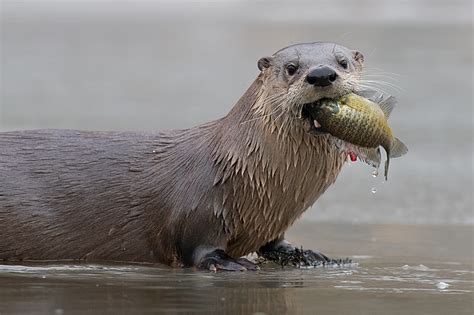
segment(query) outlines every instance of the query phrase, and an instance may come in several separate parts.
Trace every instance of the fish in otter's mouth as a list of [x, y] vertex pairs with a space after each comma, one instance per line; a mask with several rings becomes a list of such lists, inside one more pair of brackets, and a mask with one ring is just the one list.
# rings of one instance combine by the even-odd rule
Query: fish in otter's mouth
[[381, 94], [374, 98], [370, 99], [355, 93], [349, 93], [336, 99], [332, 98], [323, 98], [313, 103], [303, 105], [304, 116], [309, 119], [314, 132], [319, 133], [328, 133], [337, 138], [346, 152], [354, 154], [363, 161], [377, 168], [379, 166], [381, 157], [379, 147], [385, 148], [387, 158], [384, 171], [385, 179], [387, 179], [388, 169], [390, 158], [399, 157], [405, 154], [408, 149], [399, 139], [395, 137], [387, 121], [396, 103], [396, 99], [392, 96], [386, 96]]
[[316, 108], [317, 108], [319, 104], [319, 100], [311, 103], [304, 104], [302, 110], [302, 117], [307, 120], [308, 120], [309, 124], [311, 127], [311, 132], [317, 135], [321, 135], [328, 134], [328, 132], [322, 126], [318, 121], [316, 115]]
[[339, 95], [332, 97], [325, 97], [309, 103], [303, 104], [302, 109], [302, 118], [308, 120], [311, 127], [311, 132], [317, 135], [322, 135], [329, 134], [329, 132], [318, 120], [318, 111], [323, 103], [329, 101], [336, 102], [345, 95], [348, 95], [352, 93], [356, 94], [374, 102], [380, 101], [385, 95], [380, 94], [376, 91], [370, 90], [365, 90], [355, 91], [351, 90], [343, 95]]

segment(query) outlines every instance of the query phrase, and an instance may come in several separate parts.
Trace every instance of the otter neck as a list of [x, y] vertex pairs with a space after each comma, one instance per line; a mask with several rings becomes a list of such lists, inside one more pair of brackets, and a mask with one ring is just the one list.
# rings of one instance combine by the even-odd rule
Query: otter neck
[[215, 209], [215, 213], [224, 220], [225, 228], [231, 236], [228, 250], [239, 256], [258, 249], [257, 239], [269, 241], [279, 236], [319, 197], [336, 178], [344, 161], [343, 157], [331, 144], [328, 136], [314, 136], [306, 131], [303, 122], [284, 113], [276, 120], [272, 115], [260, 116], [265, 111], [259, 106], [266, 106], [266, 100], [269, 96], [259, 76], [226, 117], [219, 121], [212, 157], [217, 169], [214, 185], [220, 189], [221, 193], [214, 202], [221, 205], [221, 210]]

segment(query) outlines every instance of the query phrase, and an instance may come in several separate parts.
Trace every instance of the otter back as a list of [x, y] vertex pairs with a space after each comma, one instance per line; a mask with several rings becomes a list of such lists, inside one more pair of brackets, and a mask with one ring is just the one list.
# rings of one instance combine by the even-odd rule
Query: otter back
[[94, 132], [52, 130], [50, 131], [28, 131], [0, 133], [0, 241], [0, 258], [37, 259], [80, 259], [90, 257], [107, 257], [113, 260], [133, 260], [148, 261], [150, 257], [143, 226], [137, 223], [139, 218], [144, 215], [141, 208], [134, 206], [137, 198], [134, 187], [143, 170], [151, 165], [149, 149], [156, 140], [157, 134]]

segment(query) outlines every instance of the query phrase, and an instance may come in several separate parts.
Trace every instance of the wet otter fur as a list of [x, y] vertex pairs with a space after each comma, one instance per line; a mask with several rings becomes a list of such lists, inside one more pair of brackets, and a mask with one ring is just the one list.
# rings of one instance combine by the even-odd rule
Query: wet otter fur
[[[97, 132], [58, 130], [0, 132], [0, 260], [51, 260], [76, 259], [145, 262], [160, 262], [175, 266], [192, 266], [215, 270], [244, 270], [257, 268], [251, 261], [238, 257], [254, 252], [294, 251], [295, 247], [284, 240], [284, 233], [303, 212], [314, 203], [335, 180], [347, 157], [335, 147], [331, 136], [317, 131], [304, 106], [324, 97], [334, 97], [356, 90], [364, 58], [360, 53], [336, 44], [319, 42], [290, 46], [258, 61], [260, 74], [225, 118], [188, 129], [153, 133]], [[329, 260], [324, 254], [307, 250], [305, 254], [307, 264]], [[331, 69], [330, 76], [321, 73], [323, 67]]]

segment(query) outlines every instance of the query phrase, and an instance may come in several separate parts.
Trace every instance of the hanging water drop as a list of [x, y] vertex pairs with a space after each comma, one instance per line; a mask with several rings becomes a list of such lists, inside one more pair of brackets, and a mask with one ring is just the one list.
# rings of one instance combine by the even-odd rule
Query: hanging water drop
[[377, 188], [375, 187], [374, 186], [371, 190], [371, 191], [374, 195], [377, 191]]
[[378, 175], [378, 169], [375, 169], [372, 173], [372, 177], [376, 178]]

